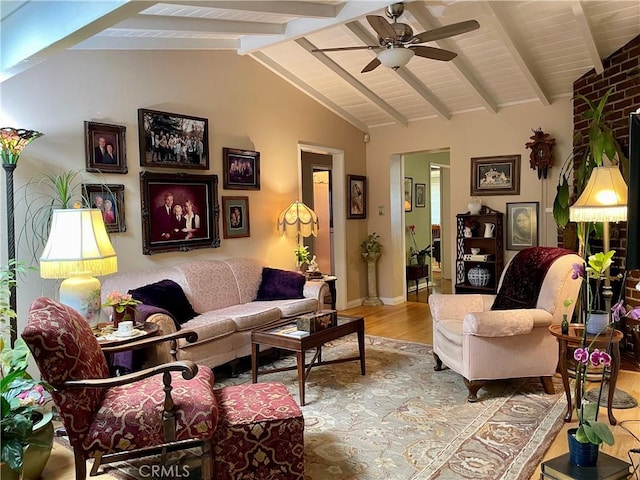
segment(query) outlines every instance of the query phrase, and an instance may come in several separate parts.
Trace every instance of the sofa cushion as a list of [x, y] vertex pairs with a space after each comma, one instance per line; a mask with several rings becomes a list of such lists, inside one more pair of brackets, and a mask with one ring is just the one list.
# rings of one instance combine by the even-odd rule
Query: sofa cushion
[[257, 300], [274, 300], [297, 299], [304, 298], [303, 292], [306, 279], [302, 274], [296, 272], [264, 267], [262, 271], [262, 280], [257, 295]]
[[164, 280], [137, 288], [129, 291], [133, 298], [140, 301], [144, 304], [151, 305], [164, 309], [170, 312], [180, 324], [184, 323], [198, 315], [193, 309], [180, 285], [172, 280], [164, 279]]
[[236, 331], [240, 331], [249, 330], [266, 325], [281, 318], [280, 310], [276, 307], [266, 308], [263, 303], [261, 306], [259, 302], [251, 302], [246, 304], [232, 306], [215, 311], [215, 315], [230, 317], [235, 323], [236, 327]]
[[285, 300], [265, 301], [256, 301], [252, 303], [265, 308], [266, 309], [275, 307], [279, 309], [281, 317], [286, 318], [292, 317], [318, 310], [318, 301], [314, 298], [304, 298], [302, 299]]
[[202, 314], [195, 317], [182, 325], [183, 329], [194, 330], [198, 335], [198, 340], [194, 343], [187, 342], [183, 339], [180, 340], [180, 345], [187, 348], [198, 343], [205, 343], [215, 339], [224, 337], [236, 332], [236, 323], [228, 316], [220, 315], [218, 311], [213, 311]]

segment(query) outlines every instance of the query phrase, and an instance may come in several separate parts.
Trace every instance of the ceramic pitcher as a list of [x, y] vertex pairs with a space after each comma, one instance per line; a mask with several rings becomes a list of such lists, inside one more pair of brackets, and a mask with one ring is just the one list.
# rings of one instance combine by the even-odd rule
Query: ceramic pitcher
[[495, 228], [495, 224], [491, 223], [485, 223], [485, 229], [484, 236], [485, 238], [489, 238], [493, 237], [494, 232]]

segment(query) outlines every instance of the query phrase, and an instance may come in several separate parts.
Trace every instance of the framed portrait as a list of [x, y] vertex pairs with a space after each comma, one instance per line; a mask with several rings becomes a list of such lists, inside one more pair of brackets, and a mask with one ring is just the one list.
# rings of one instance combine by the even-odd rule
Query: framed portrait
[[509, 156], [485, 157], [471, 158], [471, 185], [470, 192], [472, 196], [505, 195], [519, 195], [520, 191], [520, 169], [521, 155], [507, 155]]
[[404, 212], [411, 212], [413, 209], [413, 177], [404, 177]]
[[249, 199], [245, 196], [222, 196], [223, 239], [229, 238], [250, 237]]
[[366, 198], [367, 200], [367, 190], [366, 177], [357, 175], [347, 175], [347, 186], [348, 190], [347, 194], [348, 200], [348, 204], [347, 219], [365, 219], [367, 213], [366, 209], [367, 205]]
[[235, 190], [260, 190], [260, 153], [255, 151], [245, 150], [223, 147], [223, 185], [224, 189]]
[[416, 183], [415, 186], [415, 206], [418, 208], [422, 208], [426, 207], [426, 184]]
[[138, 109], [139, 146], [140, 150], [140, 165], [150, 167], [161, 167], [187, 169], [200, 169], [204, 170], [209, 169], [208, 119], [166, 112], [143, 109]]
[[101, 210], [107, 232], [111, 233], [116, 232], [121, 233], [126, 231], [125, 216], [124, 189], [124, 185], [120, 184], [82, 184], [83, 195], [88, 204], [91, 208], [97, 208]]
[[219, 226], [218, 175], [163, 174], [145, 171], [140, 173], [143, 254], [148, 255], [160, 252], [177, 251], [186, 251], [197, 248], [216, 248], [220, 246]]
[[128, 171], [126, 159], [126, 127], [94, 122], [84, 121], [85, 131], [86, 170], [90, 172], [115, 173], [126, 174]]
[[520, 250], [538, 245], [538, 227], [537, 223], [539, 202], [523, 202], [521, 203], [507, 203], [507, 250]]

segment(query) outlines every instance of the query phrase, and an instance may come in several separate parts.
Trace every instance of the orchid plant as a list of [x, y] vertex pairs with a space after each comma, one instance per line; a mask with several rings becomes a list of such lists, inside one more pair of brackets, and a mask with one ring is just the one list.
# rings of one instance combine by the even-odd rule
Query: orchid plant
[[411, 236], [413, 244], [413, 247], [410, 246], [410, 258], [416, 257], [416, 258], [420, 264], [420, 258], [431, 255], [431, 245], [427, 245], [424, 249], [419, 249], [417, 243], [415, 233], [416, 228], [415, 225], [408, 225], [407, 228]]

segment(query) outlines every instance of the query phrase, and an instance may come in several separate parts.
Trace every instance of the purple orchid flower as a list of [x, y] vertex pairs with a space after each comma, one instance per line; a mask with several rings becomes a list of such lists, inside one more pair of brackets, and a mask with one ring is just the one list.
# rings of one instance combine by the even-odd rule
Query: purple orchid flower
[[577, 348], [574, 353], [574, 359], [579, 362], [585, 364], [586, 364], [589, 359], [589, 352], [588, 347], [583, 347], [585, 348]]
[[611, 361], [611, 356], [606, 352], [600, 351], [599, 349], [595, 349], [593, 353], [590, 356], [591, 365], [596, 366], [600, 365], [605, 366], [610, 365]]
[[624, 300], [621, 299], [613, 306], [611, 310], [612, 316], [613, 321], [617, 323], [618, 322], [619, 322], [621, 317], [625, 315], [627, 313], [625, 308], [624, 305]]
[[636, 320], [640, 319], [640, 307], [635, 307], [634, 309], [629, 312], [628, 313], [629, 317], [635, 320]]
[[572, 279], [575, 280], [584, 277], [585, 272], [584, 265], [582, 264], [574, 263], [572, 266], [573, 271], [572, 275]]

